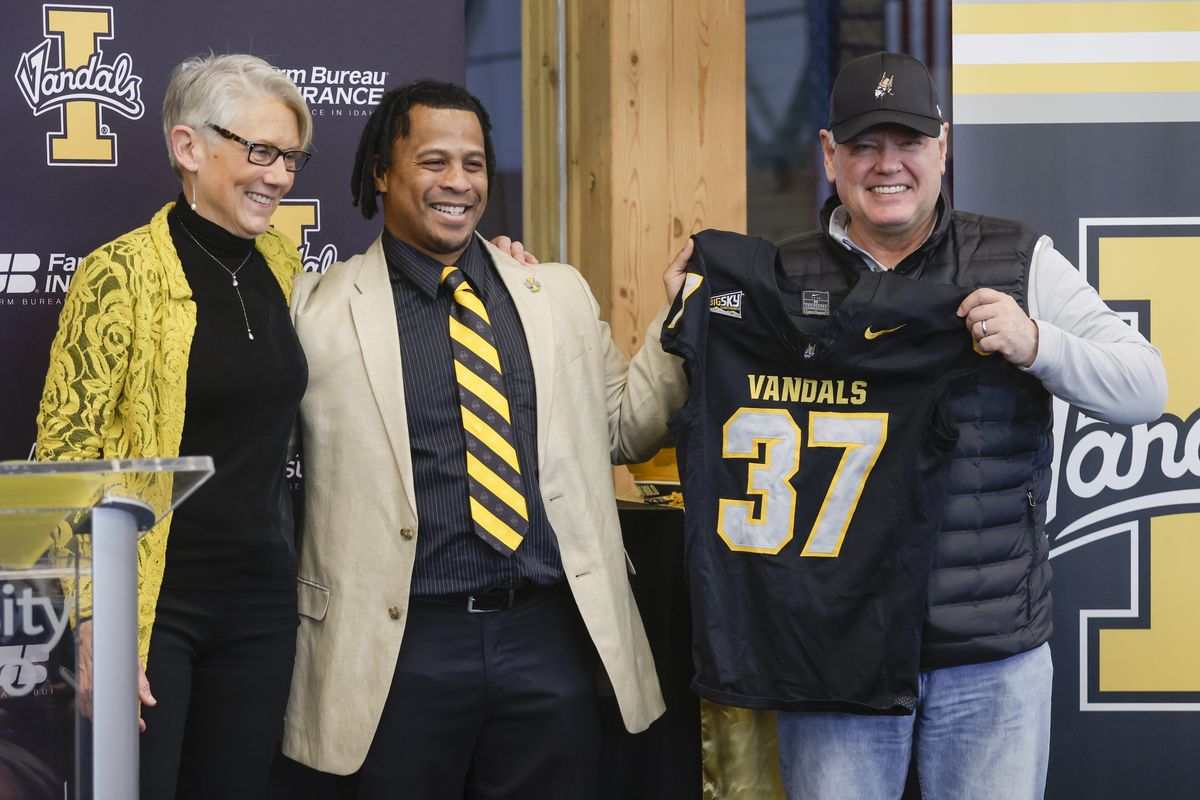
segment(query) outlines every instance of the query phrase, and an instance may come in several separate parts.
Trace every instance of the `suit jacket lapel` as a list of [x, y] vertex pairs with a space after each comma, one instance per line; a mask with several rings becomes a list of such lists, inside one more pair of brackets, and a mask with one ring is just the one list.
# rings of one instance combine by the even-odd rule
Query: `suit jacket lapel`
[[[354, 286], [358, 292], [351, 300], [352, 317], [374, 399], [384, 423], [385, 432], [401, 477], [406, 499], [415, 518], [414, 489], [396, 312], [381, 240], [377, 238], [364, 255]], [[354, 413], [354, 409], [348, 408], [346, 413]]]
[[520, 264], [505, 253], [481, 239], [509, 293], [522, 323], [534, 372], [538, 431], [538, 468], [543, 465], [547, 447], [554, 364], [554, 338], [553, 321], [547, 293], [542, 291], [533, 269]]

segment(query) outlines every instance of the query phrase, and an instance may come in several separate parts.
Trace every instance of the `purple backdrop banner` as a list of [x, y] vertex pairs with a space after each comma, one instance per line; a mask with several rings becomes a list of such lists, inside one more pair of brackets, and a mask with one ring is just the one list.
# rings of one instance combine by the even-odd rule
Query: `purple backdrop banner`
[[252, 4], [215, 0], [201, 6], [126, 0], [113, 5], [15, 3], [6, 8], [0, 46], [0, 102], [0, 123], [4, 131], [2, 180], [6, 188], [0, 206], [0, 459], [28, 458], [34, 440], [36, 410], [58, 313], [78, 261], [95, 247], [142, 224], [180, 189], [169, 166], [161, 126], [161, 100], [172, 68], [189, 55], [245, 51], [262, 57], [294, 78], [310, 106], [314, 124], [314, 153], [273, 222], [299, 245], [307, 270], [323, 269], [334, 260], [361, 251], [379, 230], [378, 222], [367, 223], [350, 204], [349, 176], [358, 134], [385, 89], [424, 76], [463, 82], [466, 72], [464, 4], [414, 0], [368, 0], [345, 6], [316, 0], [266, 1]]
[[[335, 260], [361, 251], [379, 231], [379, 221], [365, 222], [350, 202], [349, 177], [359, 132], [386, 89], [422, 76], [463, 82], [466, 74], [464, 4], [417, 0], [364, 0], [348, 6], [310, 0], [168, 4], [144, 0], [127, 0], [113, 5], [19, 2], [6, 5], [0, 39], [0, 121], [4, 134], [0, 228], [0, 460], [29, 458], [34, 441], [36, 411], [58, 315], [78, 262], [94, 248], [144, 223], [181, 189], [169, 165], [161, 124], [161, 102], [172, 68], [195, 54], [245, 52], [262, 57], [293, 78], [310, 106], [314, 124], [313, 157], [272, 221], [299, 246], [306, 270], [323, 270]], [[0, 698], [5, 704], [0, 730], [0, 795], [29, 797], [34, 785], [86, 788], [85, 776], [76, 784], [70, 751], [73, 735], [66, 709], [73, 695], [59, 678], [58, 664], [73, 666], [71, 642], [63, 628], [22, 609], [52, 608], [50, 599], [31, 597], [26, 581], [0, 580], [5, 600], [0, 629]], [[37, 765], [36, 779], [9, 795], [20, 764]], [[298, 462], [288, 472], [298, 479]]]

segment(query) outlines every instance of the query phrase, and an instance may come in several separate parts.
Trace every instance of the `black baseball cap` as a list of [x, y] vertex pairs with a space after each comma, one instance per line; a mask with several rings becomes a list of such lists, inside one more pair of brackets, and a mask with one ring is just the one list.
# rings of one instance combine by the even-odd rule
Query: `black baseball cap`
[[835, 142], [843, 142], [876, 125], [887, 123], [902, 125], [931, 137], [939, 136], [943, 120], [935, 86], [927, 69], [920, 61], [904, 53], [878, 52], [849, 61], [837, 75], [831, 96], [828, 127]]

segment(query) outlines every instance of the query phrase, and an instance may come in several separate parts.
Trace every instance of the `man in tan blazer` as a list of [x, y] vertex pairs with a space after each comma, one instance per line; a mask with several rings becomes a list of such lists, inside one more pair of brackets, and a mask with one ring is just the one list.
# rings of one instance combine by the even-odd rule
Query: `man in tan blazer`
[[[364, 254], [295, 281], [292, 316], [309, 362], [310, 380], [300, 413], [307, 481], [299, 581], [300, 629], [284, 742], [286, 755], [323, 772], [359, 773], [360, 797], [588, 797], [594, 785], [599, 747], [596, 678], [610, 684], [628, 731], [642, 731], [664, 711], [654, 665], [630, 587], [611, 483], [610, 464], [644, 460], [667, 439], [666, 421], [684, 402], [687, 387], [680, 363], [657, 345], [666, 305], [647, 331], [647, 344], [630, 362], [618, 351], [587, 284], [573, 267], [559, 264], [524, 265], [474, 234], [494, 169], [489, 120], [479, 101], [457, 86], [422, 80], [387, 93], [363, 132], [355, 167], [355, 200], [369, 219], [381, 197], [386, 229]], [[454, 320], [461, 290], [448, 287], [452, 265], [465, 274], [466, 306], [482, 302], [488, 322], [467, 332]], [[480, 477], [480, 464], [505, 451], [511, 464]], [[493, 535], [494, 518], [476, 509], [486, 504], [513, 525]], [[665, 280], [672, 295], [682, 279], [679, 259]], [[481, 434], [469, 409], [497, 424]], [[466, 373], [478, 366], [488, 387]]]

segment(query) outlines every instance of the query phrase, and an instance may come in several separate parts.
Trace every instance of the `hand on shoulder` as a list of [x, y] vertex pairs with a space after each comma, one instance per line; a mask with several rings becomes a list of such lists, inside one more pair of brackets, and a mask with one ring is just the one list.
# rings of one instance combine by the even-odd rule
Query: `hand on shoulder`
[[528, 266], [536, 265], [540, 263], [539, 259], [533, 254], [525, 249], [523, 245], [520, 241], [512, 240], [509, 236], [500, 235], [490, 240], [495, 247], [506, 252], [513, 258], [520, 263]]

